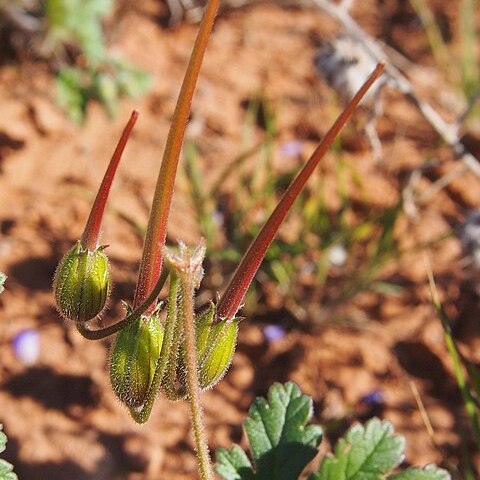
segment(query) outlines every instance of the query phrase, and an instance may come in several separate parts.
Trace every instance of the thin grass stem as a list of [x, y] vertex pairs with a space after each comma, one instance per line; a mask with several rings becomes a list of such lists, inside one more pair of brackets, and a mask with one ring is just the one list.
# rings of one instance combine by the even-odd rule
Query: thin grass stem
[[441, 322], [444, 332], [444, 338], [448, 352], [453, 364], [456, 381], [459, 389], [461, 393], [466, 413], [470, 420], [476, 443], [480, 448], [480, 421], [479, 414], [466, 377], [464, 371], [464, 367], [451, 332], [450, 324], [441, 304], [430, 264], [426, 258], [425, 260], [432, 300], [434, 307]]

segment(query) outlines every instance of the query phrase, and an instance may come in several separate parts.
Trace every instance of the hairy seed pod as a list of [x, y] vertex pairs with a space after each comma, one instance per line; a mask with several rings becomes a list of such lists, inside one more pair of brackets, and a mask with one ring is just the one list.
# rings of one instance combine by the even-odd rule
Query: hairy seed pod
[[196, 322], [196, 336], [199, 379], [201, 388], [206, 389], [210, 388], [220, 381], [226, 373], [230, 366], [235, 349], [238, 330], [239, 319], [235, 319], [228, 321], [215, 322], [215, 305], [212, 304], [203, 314], [199, 316]]
[[[197, 365], [199, 384], [202, 390], [209, 389], [218, 383], [224, 376], [230, 366], [236, 346], [236, 342], [240, 318], [235, 318], [229, 321], [215, 322], [216, 307], [212, 302], [208, 309], [196, 318], [195, 325]], [[179, 343], [168, 351], [168, 373], [162, 384], [162, 389], [166, 396], [173, 401], [185, 398], [187, 394], [186, 385], [186, 366], [184, 336], [183, 332], [177, 332]]]
[[85, 322], [99, 315], [104, 308], [111, 289], [110, 273], [108, 259], [104, 252], [104, 247], [100, 247], [92, 251], [83, 248], [78, 241], [65, 255], [60, 262], [55, 273], [53, 285], [54, 294], [57, 307], [63, 317], [76, 322]]
[[151, 315], [143, 315], [130, 325], [124, 328], [118, 333], [112, 348], [110, 358], [110, 378], [113, 389], [118, 398], [129, 408], [141, 407], [146, 401], [154, 375], [157, 361], [160, 355], [164, 332], [157, 313]]

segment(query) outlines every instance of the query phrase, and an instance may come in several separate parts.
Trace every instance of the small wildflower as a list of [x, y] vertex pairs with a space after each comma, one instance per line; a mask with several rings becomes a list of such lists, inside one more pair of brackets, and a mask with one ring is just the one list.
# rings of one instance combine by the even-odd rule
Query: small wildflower
[[328, 259], [330, 264], [337, 267], [341, 267], [345, 264], [348, 257], [348, 253], [344, 246], [339, 244], [332, 246], [328, 251]]
[[225, 219], [224, 215], [220, 210], [216, 209], [215, 209], [212, 214], [213, 220], [216, 225], [220, 227], [224, 225], [225, 221]]
[[280, 151], [282, 155], [283, 156], [288, 158], [297, 157], [302, 153], [303, 147], [302, 143], [300, 141], [296, 140], [291, 140], [284, 142], [280, 147]]
[[275, 325], [271, 324], [273, 325], [268, 325], [264, 327], [263, 332], [264, 337], [267, 342], [273, 343], [278, 341], [282, 339], [285, 335], [285, 330], [282, 326], [278, 325]]
[[371, 407], [380, 406], [384, 404], [385, 402], [384, 396], [382, 392], [378, 389], [374, 389], [361, 397], [360, 402], [362, 404]]
[[13, 351], [16, 358], [25, 365], [29, 366], [35, 364], [38, 359], [40, 348], [39, 335], [37, 331], [33, 329], [25, 329], [16, 334], [12, 342]]

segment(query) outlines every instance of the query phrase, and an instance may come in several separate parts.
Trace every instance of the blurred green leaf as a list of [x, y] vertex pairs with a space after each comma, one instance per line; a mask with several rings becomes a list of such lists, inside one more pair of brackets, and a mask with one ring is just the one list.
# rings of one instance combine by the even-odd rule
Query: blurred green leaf
[[92, 93], [92, 97], [98, 99], [104, 106], [108, 114], [112, 119], [114, 117], [118, 109], [120, 92], [115, 75], [108, 73], [97, 73], [93, 76]]
[[71, 119], [77, 123], [82, 123], [85, 116], [88, 100], [95, 99], [101, 102], [110, 117], [114, 117], [116, 113], [121, 99], [123, 95], [137, 96], [144, 92], [150, 85], [150, 76], [124, 63], [113, 62], [106, 58], [103, 63], [94, 67], [79, 68], [75, 67], [67, 67], [58, 72], [56, 80], [57, 99], [59, 104]]
[[123, 95], [135, 98], [138, 98], [151, 88], [152, 82], [152, 76], [142, 70], [122, 62], [116, 62], [115, 65], [117, 70], [116, 79], [119, 91]]
[[112, 5], [112, 0], [46, 0], [44, 6], [44, 10], [48, 28], [48, 34], [50, 41], [57, 45], [64, 43], [75, 43], [84, 54], [87, 60], [92, 64], [100, 63], [105, 57], [104, 41], [101, 20], [109, 12]]
[[48, 32], [48, 39], [54, 52], [60, 47], [73, 46], [77, 48], [87, 61], [81, 61], [82, 67], [68, 67], [60, 69], [57, 75], [56, 84], [58, 102], [72, 120], [78, 123], [83, 123], [88, 101], [95, 98], [102, 103], [111, 118], [115, 115], [121, 98], [125, 96], [138, 97], [151, 87], [151, 76], [125, 62], [112, 59], [107, 55], [103, 33], [102, 20], [109, 12], [113, 4], [113, 0], [45, 0], [44, 11]]
[[75, 68], [65, 68], [58, 72], [55, 83], [56, 84], [57, 100], [59, 104], [65, 111], [69, 117], [71, 119], [77, 123], [82, 123], [84, 119], [88, 97], [88, 88], [86, 88], [82, 79], [81, 71]]
[[461, 35], [462, 44], [461, 67], [463, 88], [464, 92], [468, 99], [472, 99], [480, 90], [480, 68], [478, 63], [477, 48], [479, 38], [475, 20], [477, 17], [479, 5], [478, 0], [464, 0], [461, 2], [460, 15], [460, 26], [459, 30]]

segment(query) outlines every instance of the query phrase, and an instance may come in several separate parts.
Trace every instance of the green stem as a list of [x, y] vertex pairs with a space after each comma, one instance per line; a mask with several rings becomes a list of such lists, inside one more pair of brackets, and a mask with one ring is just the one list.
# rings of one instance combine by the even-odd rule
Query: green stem
[[464, 367], [456, 346], [455, 341], [451, 333], [450, 322], [445, 313], [439, 297], [430, 263], [427, 258], [425, 261], [426, 265], [432, 300], [434, 307], [441, 322], [444, 333], [444, 337], [447, 349], [453, 364], [456, 381], [459, 388], [467, 415], [470, 421], [477, 446], [480, 446], [480, 417], [467, 379], [464, 373]]
[[200, 402], [200, 388], [198, 376], [198, 371], [196, 347], [193, 297], [194, 299], [194, 287], [192, 275], [192, 271], [188, 268], [180, 273], [182, 296], [182, 313], [184, 321], [185, 345], [185, 355], [187, 371], [186, 377], [188, 400], [191, 412], [192, 424], [201, 479], [204, 480], [214, 480], [213, 471], [210, 459], [208, 446], [205, 433], [203, 417], [203, 411]]
[[166, 280], [168, 273], [166, 272], [161, 275], [150, 294], [143, 303], [142, 303], [137, 307], [126, 317], [116, 323], [100, 329], [93, 330], [88, 327], [86, 322], [76, 322], [76, 327], [81, 335], [90, 340], [99, 340], [116, 333], [122, 329], [130, 325], [135, 321], [143, 314], [153, 306], [156, 306], [156, 300]]
[[158, 178], [150, 215], [134, 300], [134, 307], [141, 303], [150, 293], [156, 281], [161, 270], [162, 260], [162, 248], [165, 244], [166, 234], [166, 227], [169, 213], [178, 163], [188, 119], [190, 114], [192, 100], [205, 51], [208, 40], [212, 31], [215, 17], [218, 10], [219, 0], [209, 0], [206, 7], [181, 89], [167, 140], [161, 167]]

